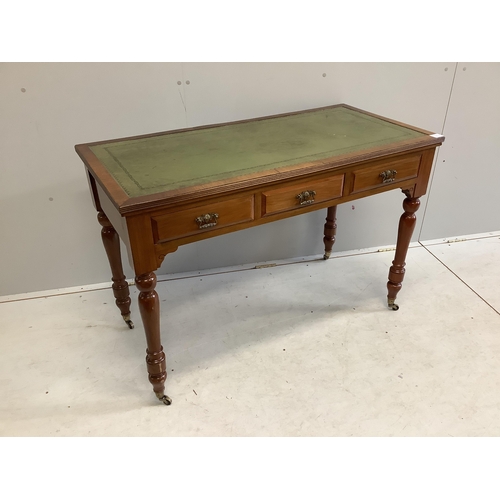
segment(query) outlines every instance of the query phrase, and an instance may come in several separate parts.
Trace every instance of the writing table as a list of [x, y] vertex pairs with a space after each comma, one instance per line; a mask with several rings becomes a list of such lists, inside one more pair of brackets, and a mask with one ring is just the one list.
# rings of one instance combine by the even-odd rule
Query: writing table
[[420, 197], [426, 193], [435, 151], [444, 140], [443, 136], [342, 104], [274, 116], [78, 145], [75, 149], [85, 165], [92, 197], [102, 229], [101, 235], [111, 268], [114, 297], [125, 321], [131, 329], [129, 287], [122, 270], [119, 237], [124, 241], [139, 293], [139, 307], [147, 341], [146, 358], [149, 380], [157, 397], [167, 405], [172, 401], [164, 392], [166, 377], [166, 360], [160, 337], [159, 305], [155, 273], [165, 257], [182, 245], [320, 209], [327, 209], [324, 231], [325, 260], [330, 256], [336, 233], [336, 208], [338, 204], [399, 188], [405, 195], [398, 231], [396, 250], [387, 282], [389, 309], [398, 310], [394, 299], [401, 288], [405, 270], [405, 260], [415, 223]]

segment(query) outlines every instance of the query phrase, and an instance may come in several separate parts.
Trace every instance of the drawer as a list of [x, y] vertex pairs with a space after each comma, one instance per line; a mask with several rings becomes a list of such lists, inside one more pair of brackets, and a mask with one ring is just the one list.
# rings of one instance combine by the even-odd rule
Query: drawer
[[421, 158], [421, 154], [391, 162], [381, 162], [370, 167], [361, 168], [353, 172], [354, 179], [352, 193], [356, 193], [375, 188], [382, 187], [402, 181], [417, 177]]
[[254, 195], [230, 199], [225, 201], [215, 202], [165, 214], [161, 214], [151, 218], [155, 243], [167, 241], [203, 232], [211, 231], [243, 222], [247, 222], [254, 219]]
[[335, 176], [307, 181], [293, 182], [284, 187], [262, 192], [262, 215], [268, 215], [294, 209], [298, 209], [322, 202], [335, 199], [342, 196], [344, 180], [344, 174]]

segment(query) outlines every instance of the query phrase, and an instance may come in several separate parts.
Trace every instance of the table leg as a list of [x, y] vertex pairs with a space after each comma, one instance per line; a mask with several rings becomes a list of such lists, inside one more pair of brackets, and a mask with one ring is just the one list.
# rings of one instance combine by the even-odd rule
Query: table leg
[[101, 233], [102, 239], [110, 265], [112, 273], [112, 287], [114, 296], [116, 300], [116, 304], [120, 310], [124, 320], [131, 329], [135, 327], [130, 318], [130, 306], [131, 302], [128, 282], [126, 280], [123, 270], [120, 252], [120, 245], [118, 235], [104, 212], [98, 211], [98, 220], [102, 227]]
[[145, 331], [147, 344], [146, 358], [149, 380], [157, 397], [166, 405], [170, 405], [172, 401], [169, 397], [164, 394], [164, 384], [167, 378], [166, 365], [166, 360], [162, 345], [161, 346], [160, 329], [159, 299], [155, 288], [157, 280], [154, 272], [150, 272], [142, 275], [136, 276], [135, 281], [137, 287], [140, 292], [139, 297], [139, 307]]
[[399, 223], [397, 243], [395, 257], [390, 268], [389, 273], [387, 286], [388, 290], [388, 307], [393, 310], [398, 310], [399, 306], [395, 304], [395, 300], [398, 293], [402, 286], [405, 270], [405, 261], [408, 249], [416, 221], [416, 217], [415, 213], [418, 209], [420, 205], [419, 198], [413, 198], [406, 192], [407, 196], [403, 203], [404, 212], [401, 217]]
[[333, 245], [334, 245], [337, 226], [336, 221], [336, 216], [337, 206], [327, 208], [327, 213], [326, 222], [324, 226], [324, 236], [323, 240], [325, 247], [324, 259], [326, 260], [330, 257]]

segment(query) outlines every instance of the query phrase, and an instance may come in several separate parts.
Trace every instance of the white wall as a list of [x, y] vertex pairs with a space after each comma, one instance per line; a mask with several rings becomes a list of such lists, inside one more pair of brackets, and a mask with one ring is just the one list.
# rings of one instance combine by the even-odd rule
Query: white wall
[[500, 230], [500, 63], [459, 63], [457, 69], [444, 129], [446, 140], [440, 150], [428, 198], [427, 208], [420, 236], [423, 240]]
[[[436, 132], [444, 132], [447, 137], [439, 157], [430, 194], [423, 202], [415, 237], [435, 238], [500, 229], [495, 202], [499, 184], [498, 151], [498, 130], [500, 73], [498, 64], [412, 63], [39, 63], [0, 63], [0, 295], [11, 294], [110, 281], [110, 273], [100, 238], [100, 230], [90, 198], [83, 166], [72, 147], [80, 143], [297, 110], [343, 102]], [[321, 253], [324, 212], [320, 211], [188, 245], [168, 256], [158, 274], [272, 260]], [[396, 191], [339, 206], [336, 251], [394, 244], [403, 195]], [[134, 276], [127, 262], [124, 273]], [[427, 198], [431, 200], [424, 218]], [[482, 118], [488, 117], [484, 131]]]

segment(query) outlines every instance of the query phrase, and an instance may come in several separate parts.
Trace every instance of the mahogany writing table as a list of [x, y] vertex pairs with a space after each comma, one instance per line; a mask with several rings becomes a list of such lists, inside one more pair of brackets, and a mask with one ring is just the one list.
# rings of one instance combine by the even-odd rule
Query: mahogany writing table
[[405, 196], [398, 230], [397, 245], [387, 284], [389, 308], [396, 310], [395, 298], [401, 288], [405, 270], [405, 259], [415, 223], [420, 197], [426, 193], [435, 151], [444, 140], [444, 136], [381, 117], [343, 104], [280, 115], [79, 145], [74, 147], [85, 164], [94, 205], [97, 211], [104, 245], [111, 267], [114, 297], [124, 319], [131, 329], [129, 288], [122, 269], [119, 236], [126, 246], [130, 262], [135, 272], [135, 284], [140, 292], [138, 301], [147, 341], [146, 358], [149, 380], [157, 397], [167, 405], [172, 400], [163, 393], [167, 375], [165, 358], [160, 337], [159, 305], [155, 274], [166, 255], [173, 252], [181, 245], [320, 209], [327, 209], [324, 231], [325, 259], [330, 256], [336, 233], [336, 208], [338, 204], [395, 189], [401, 189]]

